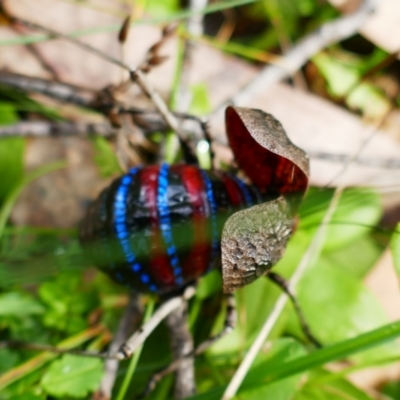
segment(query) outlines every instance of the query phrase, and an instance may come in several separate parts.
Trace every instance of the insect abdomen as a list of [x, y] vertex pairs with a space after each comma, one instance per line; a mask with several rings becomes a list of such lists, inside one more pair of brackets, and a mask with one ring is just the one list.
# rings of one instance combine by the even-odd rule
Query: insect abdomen
[[94, 263], [117, 281], [135, 290], [165, 293], [179, 289], [206, 273], [213, 266], [220, 254], [220, 239], [223, 226], [228, 217], [236, 211], [261, 201], [261, 196], [255, 188], [247, 185], [229, 174], [205, 171], [195, 166], [162, 164], [164, 165], [130, 169], [129, 173], [117, 179], [101, 193], [98, 199], [93, 203], [81, 225], [80, 236]]

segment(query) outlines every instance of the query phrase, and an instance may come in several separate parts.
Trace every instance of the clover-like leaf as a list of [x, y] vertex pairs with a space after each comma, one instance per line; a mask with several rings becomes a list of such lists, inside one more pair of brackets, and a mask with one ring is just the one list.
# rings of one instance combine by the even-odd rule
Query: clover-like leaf
[[58, 397], [63, 397], [67, 396], [76, 397], [82, 397], [86, 396], [91, 392], [97, 389], [103, 374], [103, 364], [101, 359], [84, 357], [67, 354], [60, 359], [53, 362], [44, 376], [41, 381], [42, 388], [49, 394]]

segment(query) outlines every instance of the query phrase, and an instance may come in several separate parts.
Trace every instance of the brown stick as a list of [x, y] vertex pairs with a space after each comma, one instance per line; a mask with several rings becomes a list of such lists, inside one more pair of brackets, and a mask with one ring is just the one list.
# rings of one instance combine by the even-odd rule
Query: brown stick
[[[170, 339], [173, 357], [175, 359], [180, 359], [185, 355], [193, 351], [193, 339], [189, 331], [187, 320], [187, 302], [185, 302], [177, 309], [172, 312], [165, 320], [170, 332]], [[185, 359], [180, 365], [176, 372], [175, 376], [174, 399], [181, 400], [191, 396], [195, 393], [194, 366], [194, 361], [193, 357]]]

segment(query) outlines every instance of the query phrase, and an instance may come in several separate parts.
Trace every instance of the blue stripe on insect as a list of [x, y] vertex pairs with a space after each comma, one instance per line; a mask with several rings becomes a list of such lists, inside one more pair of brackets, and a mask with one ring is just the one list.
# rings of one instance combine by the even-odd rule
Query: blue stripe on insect
[[158, 180], [157, 203], [158, 215], [159, 213], [160, 228], [162, 235], [167, 247], [167, 251], [175, 280], [178, 285], [183, 283], [182, 269], [179, 262], [177, 249], [174, 243], [172, 235], [170, 211], [168, 201], [168, 183], [169, 164], [162, 164], [159, 171]]
[[[216, 200], [214, 195], [212, 183], [209, 177], [205, 171], [202, 171], [202, 175], [205, 185], [206, 194], [210, 209], [210, 214], [212, 230], [212, 251], [211, 260], [214, 260], [218, 253], [220, 245], [218, 236], [217, 217], [217, 213], [218, 209]], [[210, 266], [212, 268], [212, 262]]]
[[[152, 292], [157, 290], [156, 284], [152, 283], [149, 275], [141, 272], [142, 266], [136, 261], [136, 257], [133, 251], [129, 238], [129, 230], [126, 224], [126, 206], [129, 189], [133, 178], [139, 170], [139, 168], [132, 168], [129, 173], [122, 177], [119, 186], [116, 191], [113, 208], [114, 210], [114, 230], [122, 248], [123, 252], [131, 270], [135, 273], [139, 273], [139, 278], [141, 282], [147, 285]], [[118, 272], [117, 278], [122, 281], [123, 277]]]
[[253, 206], [254, 204], [250, 191], [247, 185], [241, 180], [235, 176], [234, 175], [230, 175], [230, 176], [236, 183], [239, 187], [242, 194], [245, 200], [246, 206], [249, 207]]

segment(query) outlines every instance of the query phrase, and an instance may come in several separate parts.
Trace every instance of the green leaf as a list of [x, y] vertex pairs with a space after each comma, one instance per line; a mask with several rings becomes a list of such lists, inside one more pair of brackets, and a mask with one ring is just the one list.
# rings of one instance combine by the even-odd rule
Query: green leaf
[[190, 112], [195, 115], [207, 115], [211, 111], [211, 107], [208, 90], [207, 86], [203, 83], [199, 84], [193, 85], [190, 88], [192, 95], [192, 99], [190, 107]]
[[55, 328], [61, 331], [65, 331], [69, 334], [85, 329], [87, 326], [86, 313], [97, 305], [97, 298], [92, 291], [86, 291], [82, 283], [82, 275], [81, 271], [63, 272], [56, 278], [41, 285], [39, 289], [39, 294], [42, 301], [48, 305], [48, 309], [43, 318], [44, 324], [49, 327]]
[[380, 326], [388, 321], [381, 306], [375, 296], [357, 279], [339, 269], [328, 267], [319, 263], [315, 267], [310, 269], [304, 277], [298, 290], [299, 301], [315, 335], [324, 344], [334, 343], [352, 337]]
[[368, 235], [366, 235], [357, 240], [350, 242], [347, 246], [345, 245], [340, 248], [324, 251], [321, 256], [320, 262], [327, 266], [338, 269], [346, 273], [350, 274], [359, 279], [363, 278], [375, 265], [382, 253], [382, 248]]
[[203, 300], [217, 293], [221, 290], [222, 282], [222, 278], [220, 272], [216, 270], [212, 270], [201, 278], [198, 285], [196, 287], [196, 296], [199, 300]]
[[11, 292], [0, 295], [0, 317], [7, 316], [23, 317], [24, 316], [38, 314], [43, 314], [45, 310], [43, 306], [32, 297], [27, 294], [18, 292]]
[[172, 15], [179, 10], [179, 4], [178, 0], [148, 0], [147, 3], [146, 7], [146, 11], [154, 16], [163, 16]]
[[313, 57], [313, 61], [327, 81], [328, 87], [333, 95], [341, 97], [346, 96], [350, 89], [355, 85], [356, 85], [360, 77], [360, 74], [354, 58], [347, 57], [346, 60], [340, 60], [327, 53], [320, 53]]
[[15, 366], [19, 360], [19, 358], [18, 354], [10, 349], [6, 348], [0, 348], [0, 374], [9, 370]]
[[333, 54], [321, 53], [315, 56], [313, 60], [328, 83], [328, 87], [333, 95], [346, 98], [346, 103], [350, 108], [360, 110], [366, 115], [371, 118], [381, 118], [388, 112], [391, 107], [391, 103], [380, 89], [370, 83], [362, 81], [362, 59], [357, 57], [353, 54], [346, 53], [342, 51]]
[[261, 328], [265, 320], [269, 315], [274, 305], [276, 300], [281, 293], [281, 290], [267, 279], [258, 279], [251, 284], [238, 291], [238, 295], [239, 299], [238, 304], [240, 308], [245, 307], [244, 313], [245, 311], [246, 319], [243, 328], [246, 339], [249, 343], [253, 340], [256, 332]]
[[[41, 374], [40, 370], [44, 365], [57, 358], [57, 354], [49, 352], [43, 352], [31, 358], [18, 365], [0, 376], [0, 394], [6, 388], [8, 388], [13, 385], [16, 385], [20, 382], [27, 380], [31, 383], [32, 375], [35, 383], [37, 380], [36, 374]], [[92, 339], [100, 333], [102, 329], [99, 327], [93, 327], [68, 338], [56, 344], [56, 347], [67, 349], [77, 347]], [[77, 358], [82, 360], [82, 356]]]
[[4, 102], [0, 101], [0, 124], [2, 125], [6, 125], [13, 124], [17, 122], [19, 118], [15, 108], [13, 104], [6, 102]]
[[372, 119], [377, 119], [381, 118], [387, 114], [390, 110], [392, 106], [390, 100], [386, 98], [383, 92], [372, 84], [366, 82], [358, 85], [351, 91], [347, 97], [346, 102], [350, 109], [357, 110], [361, 110], [363, 113], [365, 115]]
[[393, 259], [395, 270], [397, 275], [400, 276], [400, 222], [396, 227], [396, 228], [392, 236], [390, 244], [390, 248], [392, 252]]
[[63, 397], [67, 396], [76, 397], [82, 397], [86, 396], [91, 392], [97, 389], [103, 374], [103, 363], [100, 359], [94, 358], [84, 357], [66, 354], [59, 360], [53, 362], [41, 380], [41, 387], [49, 394], [58, 397]]
[[56, 121], [61, 121], [62, 119], [58, 114], [56, 110], [49, 108], [41, 103], [37, 101], [33, 100], [25, 93], [17, 89], [5, 86], [0, 85], [0, 98], [6, 99], [6, 101], [0, 103], [3, 107], [9, 107], [14, 113], [16, 117], [11, 121], [9, 118], [8, 120], [4, 118], [4, 114], [0, 116], [0, 123], [10, 124], [17, 122], [18, 118], [16, 112], [28, 112], [42, 114], [45, 118]]
[[117, 156], [116, 156], [114, 151], [111, 147], [108, 141], [102, 137], [97, 136], [93, 138], [96, 155], [95, 156], [95, 161], [99, 169], [100, 173], [102, 177], [107, 177], [111, 176], [115, 174], [121, 174], [122, 172], [121, 168], [118, 162]]
[[393, 381], [385, 383], [381, 389], [382, 394], [386, 397], [387, 397], [387, 400], [392, 400], [390, 399], [396, 400], [400, 398], [400, 382], [398, 381]]
[[[379, 221], [382, 211], [382, 209], [379, 195], [374, 191], [367, 189], [349, 189], [344, 191], [340, 198], [338, 206], [334, 213], [331, 221], [328, 227], [326, 237], [324, 250], [332, 250], [347, 245], [371, 230], [371, 226], [373, 226]], [[301, 207], [300, 212], [300, 223], [298, 228], [299, 234], [312, 237], [324, 215], [333, 194], [333, 190], [324, 190], [314, 189], [309, 192], [307, 197]]]
[[[360, 280], [365, 270], [369, 269], [378, 254], [376, 253], [369, 256], [369, 260], [364, 260], [365, 264], [362, 270], [349, 271], [345, 268], [351, 269], [351, 262], [357, 264], [359, 256], [357, 252], [363, 249], [356, 246], [362, 238], [346, 243], [346, 253], [350, 257], [349, 246], [353, 245], [352, 257], [344, 265], [339, 264], [340, 260], [345, 260], [344, 257], [331, 259], [332, 250], [328, 248], [307, 270], [297, 289], [298, 299], [312, 332], [324, 345], [352, 337], [386, 323], [387, 319], [383, 309], [376, 298], [364, 285]], [[308, 243], [304, 240], [306, 236], [300, 231], [290, 242], [284, 257], [276, 268], [277, 271], [287, 277], [292, 273], [293, 269], [299, 262], [299, 255], [304, 254]], [[292, 312], [286, 329], [293, 335], [302, 336], [297, 316]], [[388, 348], [382, 348], [369, 354], [365, 353], [362, 357], [375, 358], [378, 352], [387, 352]], [[335, 254], [341, 252], [339, 247], [333, 246]], [[350, 237], [357, 236], [363, 232], [353, 232]], [[265, 307], [270, 307], [268, 302]], [[339, 235], [337, 240], [340, 241]]]
[[29, 392], [25, 393], [20, 393], [15, 396], [8, 398], [8, 400], [45, 400], [46, 398], [45, 394], [40, 394], [33, 392]]

